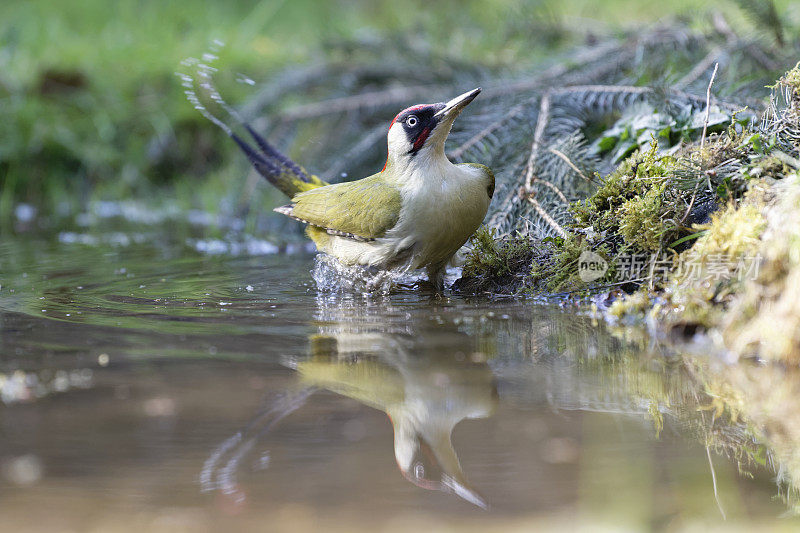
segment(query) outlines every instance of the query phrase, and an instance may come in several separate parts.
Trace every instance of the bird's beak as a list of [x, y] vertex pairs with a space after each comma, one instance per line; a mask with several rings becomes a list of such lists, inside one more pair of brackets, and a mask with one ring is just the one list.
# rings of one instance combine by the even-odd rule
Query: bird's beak
[[482, 89], [479, 87], [471, 91], [467, 92], [452, 99], [445, 104], [445, 107], [435, 114], [434, 118], [441, 121], [447, 118], [452, 118], [453, 119], [471, 102], [475, 99]]
[[[438, 427], [434, 434], [427, 434], [428, 439], [416, 430], [398, 425], [400, 418], [391, 418], [395, 431], [395, 453], [398, 465], [404, 477], [417, 486], [429, 490], [437, 490], [454, 494], [468, 502], [483, 509], [488, 509], [488, 505], [484, 498], [470, 485], [463, 472], [454, 448], [451, 443], [449, 430], [443, 427]], [[403, 444], [411, 444], [415, 446], [412, 456], [403, 457], [399, 450]], [[416, 469], [420, 465], [423, 469], [422, 474], [417, 474]]]
[[445, 475], [441, 483], [446, 490], [455, 494], [466, 501], [484, 510], [488, 510], [489, 506], [485, 499], [463, 479], [459, 480]]

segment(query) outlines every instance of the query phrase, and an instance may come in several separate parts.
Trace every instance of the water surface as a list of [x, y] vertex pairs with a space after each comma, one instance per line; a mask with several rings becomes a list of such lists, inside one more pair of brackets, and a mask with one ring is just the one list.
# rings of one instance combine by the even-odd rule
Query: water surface
[[[158, 243], [148, 238], [129, 239], [121, 245], [80, 239], [40, 240], [7, 239], [0, 247], [0, 520], [8, 531], [121, 531], [329, 530], [484, 529], [576, 526], [668, 530], [753, 523], [791, 529], [799, 524], [787, 515], [772, 469], [709, 445], [710, 401], [693, 375], [655, 347], [634, 347], [615, 337], [580, 309], [569, 305], [456, 297], [437, 299], [415, 291], [375, 297], [320, 293], [311, 278], [312, 255], [203, 253], [203, 247]], [[745, 448], [756, 458], [762, 446], [745, 435]]]

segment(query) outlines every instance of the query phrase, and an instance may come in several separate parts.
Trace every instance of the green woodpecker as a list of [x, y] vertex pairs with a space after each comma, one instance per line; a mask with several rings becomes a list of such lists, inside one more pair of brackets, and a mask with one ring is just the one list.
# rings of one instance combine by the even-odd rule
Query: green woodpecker
[[429, 280], [437, 292], [442, 292], [445, 269], [449, 261], [480, 225], [486, 215], [495, 187], [494, 174], [486, 166], [472, 163], [454, 164], [445, 155], [444, 145], [456, 117], [482, 90], [478, 88], [444, 103], [416, 105], [401, 111], [391, 123], [388, 134], [388, 156], [382, 172], [359, 180], [331, 185], [308, 173], [300, 166], [279, 152], [245, 124], [260, 150], [253, 148], [235, 134], [231, 134], [259, 173], [291, 198], [291, 203], [274, 210], [307, 224], [307, 233], [319, 250], [336, 258], [343, 264], [402, 270], [426, 269]]

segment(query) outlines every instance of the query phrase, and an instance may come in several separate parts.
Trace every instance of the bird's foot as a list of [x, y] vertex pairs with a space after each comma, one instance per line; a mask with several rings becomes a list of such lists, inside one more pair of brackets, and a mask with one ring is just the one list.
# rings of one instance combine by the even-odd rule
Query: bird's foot
[[419, 280], [414, 284], [417, 291], [425, 295], [429, 295], [431, 299], [440, 300], [445, 298], [444, 290], [443, 286], [433, 283], [427, 280]]
[[438, 298], [443, 295], [443, 288], [436, 285], [428, 280], [419, 279], [412, 283], [405, 286], [409, 289], [412, 289], [422, 293], [428, 293]]

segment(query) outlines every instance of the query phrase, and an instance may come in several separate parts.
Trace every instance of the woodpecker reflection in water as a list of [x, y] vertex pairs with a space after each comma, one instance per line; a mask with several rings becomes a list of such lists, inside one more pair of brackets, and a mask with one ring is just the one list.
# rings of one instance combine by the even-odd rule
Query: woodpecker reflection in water
[[310, 355], [289, 364], [297, 370], [297, 388], [269, 401], [246, 427], [222, 443], [207, 459], [201, 477], [202, 488], [206, 491], [218, 490], [235, 498], [245, 498], [237, 481], [237, 473], [243, 460], [262, 437], [279, 421], [303, 405], [309, 396], [318, 390], [329, 390], [385, 412], [391, 421], [394, 432], [394, 453], [397, 464], [404, 477], [421, 488], [451, 493], [481, 508], [487, 508], [485, 500], [471, 485], [464, 474], [451, 440], [451, 435], [456, 425], [464, 419], [477, 419], [491, 416], [497, 404], [497, 393], [492, 373], [483, 356], [473, 359], [476, 349], [474, 338], [441, 324], [429, 328], [402, 320], [387, 321], [385, 316], [369, 317], [369, 311], [357, 303], [341, 306], [320, 306], [319, 332], [310, 337]]

